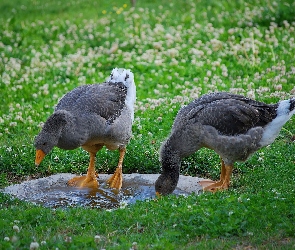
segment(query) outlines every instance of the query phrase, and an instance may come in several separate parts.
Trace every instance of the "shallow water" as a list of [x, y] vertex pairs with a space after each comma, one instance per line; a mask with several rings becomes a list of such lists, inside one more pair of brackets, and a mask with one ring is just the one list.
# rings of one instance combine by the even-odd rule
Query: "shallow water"
[[[0, 191], [14, 196], [22, 200], [35, 203], [46, 207], [57, 208], [78, 207], [82, 207], [104, 209], [114, 209], [120, 207], [124, 207], [128, 204], [134, 203], [138, 200], [155, 199], [155, 188], [154, 184], [160, 174], [125, 174], [122, 188], [119, 192], [118, 190], [109, 188], [105, 183], [110, 176], [105, 174], [100, 174], [99, 179], [100, 186], [96, 189], [80, 188], [71, 187], [67, 186], [67, 181], [77, 175], [65, 173], [62, 173], [46, 177], [27, 181], [22, 183], [9, 186]], [[175, 195], [187, 195], [193, 192], [197, 194], [202, 192], [202, 187], [197, 183], [204, 179], [181, 175], [179, 179], [178, 187], [174, 192]]]
[[[112, 209], [134, 203], [138, 200], [155, 199], [155, 194], [154, 185], [142, 184], [130, 181], [125, 183], [121, 190], [111, 189], [104, 184], [100, 185], [98, 189], [78, 188], [66, 186], [53, 186], [45, 188], [41, 191], [38, 189], [31, 189], [29, 196], [23, 197], [23, 200], [32, 202], [47, 207], [55, 208], [78, 207], [100, 208], [105, 209]], [[181, 194], [186, 195], [187, 193], [177, 189], [174, 194]]]

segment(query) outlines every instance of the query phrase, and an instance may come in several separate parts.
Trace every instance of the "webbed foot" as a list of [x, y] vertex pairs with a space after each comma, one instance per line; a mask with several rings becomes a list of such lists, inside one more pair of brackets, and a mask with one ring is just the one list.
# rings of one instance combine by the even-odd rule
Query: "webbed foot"
[[118, 166], [120, 167], [117, 167], [115, 173], [107, 180], [107, 184], [112, 188], [121, 189], [122, 185], [123, 179], [122, 167]]

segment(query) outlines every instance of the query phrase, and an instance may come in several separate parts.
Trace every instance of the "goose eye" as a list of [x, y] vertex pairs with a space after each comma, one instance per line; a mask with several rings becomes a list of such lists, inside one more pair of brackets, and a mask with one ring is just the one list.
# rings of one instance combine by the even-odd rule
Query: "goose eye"
[[45, 146], [47, 143], [45, 142], [41, 145]]

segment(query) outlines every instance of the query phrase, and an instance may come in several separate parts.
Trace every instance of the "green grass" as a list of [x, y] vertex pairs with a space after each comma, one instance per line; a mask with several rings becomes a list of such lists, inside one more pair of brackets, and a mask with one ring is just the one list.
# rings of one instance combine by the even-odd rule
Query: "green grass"
[[[270, 104], [295, 95], [295, 18], [293, 1], [267, 1], [263, 0], [241, 1], [153, 1], [137, 1], [136, 8], [130, 8], [130, 1], [91, 1], [87, 0], [71, 1], [2, 0], [0, 4], [0, 77], [0, 188], [25, 179], [29, 176], [36, 178], [62, 172], [85, 173], [89, 155], [81, 149], [66, 151], [55, 148], [37, 169], [34, 165], [34, 138], [40, 130], [40, 125], [52, 112], [55, 104], [66, 92], [80, 85], [104, 81], [114, 67], [130, 68], [134, 72], [137, 89], [137, 99], [133, 135], [124, 162], [124, 173], [160, 173], [158, 149], [169, 133], [173, 120], [180, 107], [204, 93], [215, 91], [228, 91], [245, 95]], [[274, 143], [256, 153], [246, 163], [237, 163], [232, 178], [232, 188], [227, 192], [179, 197], [170, 196], [147, 202], [138, 202], [123, 209], [109, 211], [81, 208], [59, 209], [49, 209], [23, 202], [0, 193], [0, 249], [28, 249], [32, 241], [38, 242], [41, 249], [130, 249], [135, 241], [139, 249], [240, 249], [244, 248], [273, 249], [295, 249], [295, 194], [294, 190], [295, 176], [295, 146], [293, 140], [295, 123], [294, 118], [287, 123]], [[219, 157], [212, 151], [203, 149], [182, 161], [181, 174], [205, 177], [218, 178], [220, 170]], [[114, 172], [118, 158], [118, 152], [102, 150], [98, 153], [96, 167], [101, 174]], [[94, 239], [96, 235], [100, 236], [100, 241]]]

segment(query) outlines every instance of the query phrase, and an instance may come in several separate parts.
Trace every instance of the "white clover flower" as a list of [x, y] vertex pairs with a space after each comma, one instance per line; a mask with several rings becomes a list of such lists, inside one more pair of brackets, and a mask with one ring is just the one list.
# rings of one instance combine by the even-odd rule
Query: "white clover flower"
[[222, 74], [225, 78], [226, 77], [228, 76], [228, 72], [227, 71], [223, 71]]
[[17, 126], [17, 122], [10, 122], [9, 126], [13, 127]]
[[138, 249], [137, 242], [133, 242], [132, 245], [131, 250], [137, 250]]
[[247, 92], [247, 96], [250, 98], [255, 99], [255, 91], [253, 89]]
[[94, 240], [97, 244], [98, 243], [101, 241], [101, 236], [97, 235], [94, 236]]
[[277, 84], [279, 85], [275, 85], [274, 88], [274, 89], [279, 91], [282, 90], [282, 84]]
[[14, 231], [18, 233], [20, 232], [20, 228], [16, 225], [14, 225], [13, 228]]
[[234, 35], [232, 34], [236, 31], [235, 30], [234, 28], [230, 28], [228, 31], [229, 35]]
[[39, 244], [36, 242], [31, 242], [30, 246], [30, 250], [34, 250], [39, 248]]
[[4, 237], [4, 241], [10, 241], [9, 237]]
[[121, 201], [120, 204], [120, 208], [123, 209], [129, 204], [125, 201]]
[[11, 80], [10, 75], [9, 77], [9, 73], [8, 75], [5, 71], [2, 75], [2, 82], [7, 85], [9, 85]]

